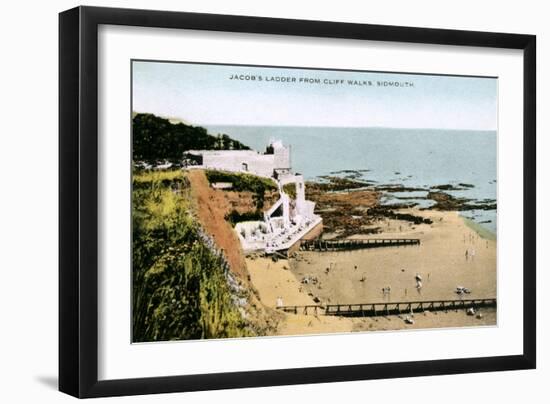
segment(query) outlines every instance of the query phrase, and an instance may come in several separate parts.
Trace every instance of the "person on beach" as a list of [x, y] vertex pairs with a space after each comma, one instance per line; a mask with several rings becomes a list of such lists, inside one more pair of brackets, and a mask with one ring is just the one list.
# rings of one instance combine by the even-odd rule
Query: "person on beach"
[[283, 307], [283, 301], [282, 297], [278, 296], [276, 300], [276, 304], [277, 308]]
[[468, 259], [468, 249], [466, 249], [465, 254], [465, 258], [467, 262]]
[[471, 260], [473, 261], [475, 257], [475, 250], [473, 247], [470, 254], [471, 256]]

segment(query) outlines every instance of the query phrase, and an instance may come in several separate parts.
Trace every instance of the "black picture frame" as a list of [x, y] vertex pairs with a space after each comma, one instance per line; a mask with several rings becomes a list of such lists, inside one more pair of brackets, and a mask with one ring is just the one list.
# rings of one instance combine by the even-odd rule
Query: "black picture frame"
[[[96, 397], [314, 383], [525, 369], [536, 368], [536, 129], [536, 36], [528, 35], [403, 27], [301, 20], [110, 8], [78, 7], [59, 14], [59, 260], [59, 390], [77, 397]], [[98, 96], [98, 28], [99, 24], [316, 37], [380, 41], [518, 49], [523, 51], [523, 166], [524, 172], [523, 205], [523, 355], [489, 357], [273, 370], [98, 381]]]

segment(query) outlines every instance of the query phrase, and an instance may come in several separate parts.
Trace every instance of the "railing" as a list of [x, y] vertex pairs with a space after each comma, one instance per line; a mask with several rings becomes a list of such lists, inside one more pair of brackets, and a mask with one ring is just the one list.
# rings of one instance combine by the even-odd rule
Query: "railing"
[[471, 299], [449, 300], [416, 301], [410, 302], [394, 302], [347, 304], [279, 306], [277, 309], [287, 313], [311, 315], [325, 315], [351, 317], [366, 317], [381, 316], [414, 313], [428, 311], [433, 311], [466, 310], [470, 308], [492, 307], [496, 307], [497, 301], [493, 298], [487, 299]]

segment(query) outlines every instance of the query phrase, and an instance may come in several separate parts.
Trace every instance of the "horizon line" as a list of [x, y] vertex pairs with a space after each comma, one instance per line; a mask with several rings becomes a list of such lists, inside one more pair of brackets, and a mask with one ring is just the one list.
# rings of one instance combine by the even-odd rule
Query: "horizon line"
[[288, 124], [275, 125], [271, 124], [232, 124], [210, 123], [202, 123], [200, 124], [193, 124], [197, 126], [216, 126], [239, 127], [285, 127], [308, 128], [327, 128], [358, 129], [400, 129], [423, 130], [437, 130], [460, 131], [468, 131], [491, 132], [496, 132], [498, 128], [490, 129], [466, 128], [452, 128], [430, 127], [410, 127], [388, 126], [345, 126], [323, 125], [310, 125]]
[[222, 123], [198, 123], [182, 118], [174, 116], [158, 115], [156, 113], [132, 111], [131, 115], [136, 114], [151, 114], [167, 120], [179, 121], [184, 124], [192, 126], [197, 126], [201, 127], [214, 126], [239, 127], [283, 127], [306, 128], [312, 128], [355, 129], [398, 129], [421, 130], [436, 130], [459, 131], [495, 132], [497, 132], [498, 128], [490, 129], [468, 128], [451, 128], [429, 127], [410, 127], [388, 126], [379, 126], [375, 125], [371, 126], [344, 126], [322, 125], [311, 125], [289, 124], [282, 124], [278, 125], [272, 124], [244, 124]]

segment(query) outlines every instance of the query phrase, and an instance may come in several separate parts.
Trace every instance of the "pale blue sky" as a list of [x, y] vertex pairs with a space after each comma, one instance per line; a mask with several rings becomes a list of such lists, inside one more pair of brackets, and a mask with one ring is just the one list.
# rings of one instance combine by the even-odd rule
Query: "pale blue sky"
[[[161, 116], [176, 117], [197, 125], [229, 125], [371, 127], [426, 128], [495, 130], [497, 125], [497, 78], [482, 78], [320, 70], [275, 68], [133, 61], [133, 110], [137, 112], [150, 112]], [[378, 81], [412, 83], [412, 87], [387, 87], [377, 86]], [[262, 81], [230, 80], [231, 75], [247, 75], [262, 76]], [[294, 77], [296, 82], [284, 83], [265, 80], [272, 77]], [[348, 85], [348, 80], [371, 81], [371, 86]], [[319, 79], [322, 84], [312, 84], [300, 82], [300, 78]], [[344, 80], [336, 84], [323, 84], [324, 80]]]

